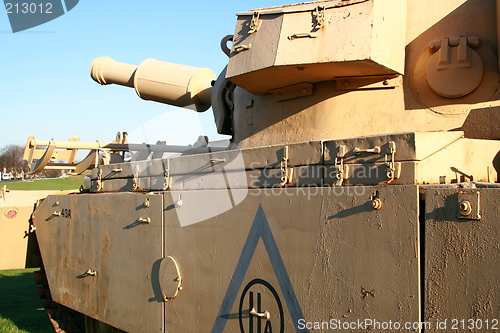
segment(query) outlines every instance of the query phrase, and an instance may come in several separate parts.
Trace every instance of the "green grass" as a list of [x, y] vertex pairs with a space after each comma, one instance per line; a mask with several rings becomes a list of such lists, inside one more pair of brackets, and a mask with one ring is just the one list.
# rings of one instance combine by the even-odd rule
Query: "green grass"
[[0, 271], [0, 333], [53, 333], [54, 331], [44, 310], [37, 293], [32, 272], [39, 269], [25, 269], [21, 270], [8, 270]]
[[90, 174], [90, 170], [81, 175], [75, 176], [71, 176], [64, 178], [50, 178], [42, 179], [31, 181], [17, 181], [0, 184], [2, 185], [6, 185], [7, 189], [14, 190], [74, 190], [79, 189], [82, 184], [83, 186], [83, 179], [85, 175]]

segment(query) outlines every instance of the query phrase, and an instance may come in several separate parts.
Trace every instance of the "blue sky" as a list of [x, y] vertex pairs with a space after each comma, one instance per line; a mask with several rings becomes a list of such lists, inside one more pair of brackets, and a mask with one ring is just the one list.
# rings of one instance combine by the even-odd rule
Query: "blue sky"
[[111, 141], [119, 130], [133, 133], [131, 142], [145, 141], [152, 143], [161, 138], [171, 144], [188, 144], [196, 141], [198, 135], [208, 135], [211, 141], [224, 138], [216, 133], [211, 109], [201, 114], [196, 112], [140, 99], [133, 89], [113, 85], [100, 86], [89, 77], [89, 66], [93, 59], [100, 56], [109, 56], [118, 61], [137, 65], [148, 58], [193, 66], [211, 68], [217, 76], [227, 63], [227, 58], [220, 49], [220, 41], [224, 36], [234, 33], [237, 12], [258, 8], [286, 4], [287, 0], [223, 1], [166, 1], [103, 1], [81, 0], [75, 8], [55, 20], [22, 32], [12, 33], [7, 15], [3, 9], [0, 15], [0, 73], [1, 77], [0, 118], [0, 149], [9, 144], [24, 145], [28, 136], [33, 134], [38, 139], [45, 140], [54, 139], [63, 141], [72, 136], [78, 136], [83, 141]]

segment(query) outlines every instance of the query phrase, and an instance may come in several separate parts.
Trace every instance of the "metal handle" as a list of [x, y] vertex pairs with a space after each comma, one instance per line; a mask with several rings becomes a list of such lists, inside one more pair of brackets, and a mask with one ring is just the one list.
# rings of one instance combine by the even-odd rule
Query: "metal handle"
[[270, 312], [268, 311], [266, 311], [262, 313], [258, 313], [255, 309], [256, 308], [252, 308], [252, 311], [251, 309], [250, 314], [256, 316], [264, 318], [266, 318], [266, 320], [270, 320]]
[[220, 45], [223, 52], [229, 57], [230, 55], [230, 49], [227, 45], [227, 42], [230, 41], [232, 42], [233, 40], [233, 35], [226, 35], [221, 41], [221, 45]]
[[379, 146], [375, 146], [374, 148], [365, 149], [355, 148], [353, 151], [354, 154], [369, 153], [379, 154], [381, 152], [381, 148]]
[[251, 48], [252, 44], [248, 44], [250, 45], [240, 45], [235, 47], [234, 50], [237, 53], [248, 50]]
[[220, 158], [222, 159], [212, 159], [209, 161], [213, 164], [220, 162], [226, 162], [226, 159], [224, 158]]
[[116, 168], [111, 170], [116, 173], [124, 171], [121, 169], [123, 168]]
[[164, 302], [168, 302], [172, 300], [178, 296], [179, 292], [183, 290], [182, 283], [182, 276], [181, 276], [179, 267], [177, 261], [171, 256], [169, 256], [165, 257], [171, 259], [175, 266], [177, 272], [177, 276], [175, 280], [177, 283], [177, 287], [174, 295], [173, 296], [169, 296], [165, 294], [164, 293], [163, 298]]
[[293, 40], [299, 38], [317, 38], [318, 36], [318, 34], [314, 33], [297, 33], [287, 37], [289, 40]]

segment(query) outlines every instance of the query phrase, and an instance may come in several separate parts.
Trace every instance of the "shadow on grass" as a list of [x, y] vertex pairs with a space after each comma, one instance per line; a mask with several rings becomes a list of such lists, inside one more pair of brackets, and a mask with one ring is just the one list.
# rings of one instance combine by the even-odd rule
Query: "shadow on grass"
[[25, 333], [55, 333], [39, 299], [33, 277], [33, 271], [39, 270], [38, 269], [10, 270], [0, 271], [0, 332]]

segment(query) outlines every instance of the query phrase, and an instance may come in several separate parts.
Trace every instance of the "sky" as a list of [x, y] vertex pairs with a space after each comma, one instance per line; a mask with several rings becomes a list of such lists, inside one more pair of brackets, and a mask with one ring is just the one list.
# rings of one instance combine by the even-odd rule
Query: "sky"
[[145, 100], [138, 97], [133, 89], [114, 85], [101, 86], [91, 79], [88, 68], [95, 57], [108, 56], [120, 62], [137, 65], [149, 58], [175, 63], [210, 69], [218, 76], [227, 64], [228, 57], [220, 50], [220, 42], [223, 37], [234, 32], [237, 12], [266, 7], [287, 4], [287, 0], [224, 1], [220, 0], [203, 1], [141, 0], [128, 1], [120, 0], [80, 0], [76, 7], [50, 22], [13, 34], [6, 11], [1, 10], [0, 18], [0, 149], [10, 144], [25, 145], [28, 135], [34, 135], [36, 139], [65, 141], [72, 137], [79, 137], [84, 142], [112, 142], [118, 131], [129, 132], [129, 142], [139, 143], [143, 142], [154, 143], [158, 140], [166, 140], [168, 144], [186, 145], [195, 142], [199, 135], [207, 135], [211, 141], [230, 138], [217, 134], [211, 109], [202, 113]]

